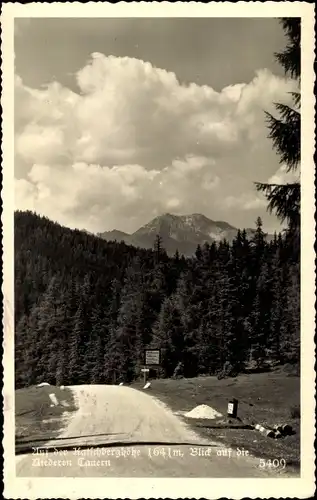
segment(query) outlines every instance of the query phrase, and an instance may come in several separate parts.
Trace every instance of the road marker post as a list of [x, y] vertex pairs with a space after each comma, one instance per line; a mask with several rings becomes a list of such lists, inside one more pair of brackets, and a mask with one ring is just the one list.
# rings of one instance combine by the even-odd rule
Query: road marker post
[[143, 372], [144, 376], [144, 386], [146, 385], [147, 381], [147, 372], [148, 374], [150, 370], [149, 369], [149, 368], [144, 367], [144, 368], [140, 370]]
[[228, 406], [227, 413], [228, 417], [236, 418], [237, 417], [238, 407], [238, 400], [234, 398], [232, 398], [232, 400], [228, 402]]

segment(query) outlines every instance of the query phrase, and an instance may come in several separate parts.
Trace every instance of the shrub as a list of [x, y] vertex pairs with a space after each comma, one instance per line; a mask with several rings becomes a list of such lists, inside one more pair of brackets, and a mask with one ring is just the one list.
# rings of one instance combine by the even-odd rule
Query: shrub
[[230, 377], [236, 378], [239, 372], [239, 371], [238, 367], [232, 365], [230, 362], [226, 361], [223, 366], [223, 369], [218, 373], [217, 377], [219, 380]]

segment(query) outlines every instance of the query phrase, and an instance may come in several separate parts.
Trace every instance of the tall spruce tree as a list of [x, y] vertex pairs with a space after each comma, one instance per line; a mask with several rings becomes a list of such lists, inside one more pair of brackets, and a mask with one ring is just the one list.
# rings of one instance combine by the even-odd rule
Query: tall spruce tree
[[184, 349], [184, 327], [182, 323], [181, 315], [174, 296], [164, 300], [156, 323], [153, 329], [153, 341], [156, 346], [162, 349], [161, 373], [163, 377], [171, 377], [179, 363], [183, 363]]
[[284, 285], [283, 280], [283, 273], [281, 256], [277, 240], [276, 242], [276, 248], [272, 263], [272, 283], [271, 292], [272, 294], [271, 298], [272, 302], [271, 313], [270, 331], [268, 337], [268, 346], [271, 359], [279, 363], [283, 362], [283, 354], [281, 345], [284, 334], [285, 327], [284, 316], [285, 312], [287, 309], [287, 290]]
[[97, 305], [92, 311], [91, 319], [92, 323], [91, 334], [88, 346], [88, 357], [90, 381], [93, 383], [101, 383], [105, 382], [104, 358], [105, 352], [105, 347], [109, 341], [110, 332], [109, 331], [109, 323], [101, 306]]
[[56, 384], [56, 373], [58, 354], [58, 341], [60, 334], [60, 325], [62, 325], [64, 316], [62, 294], [62, 288], [60, 276], [54, 276], [51, 280], [48, 287], [41, 300], [37, 306], [38, 310], [37, 314], [38, 320], [35, 328], [38, 336], [37, 348], [41, 350], [41, 356], [38, 363], [38, 369], [40, 373], [38, 381], [41, 382], [44, 380], [50, 383]]
[[116, 334], [116, 340], [114, 344], [120, 353], [117, 369], [125, 381], [132, 381], [139, 373], [143, 359], [144, 338], [146, 334], [144, 327], [144, 278], [142, 272], [140, 259], [138, 257], [133, 260], [132, 264], [127, 270], [124, 286], [121, 295], [121, 302], [118, 314]]
[[[294, 172], [298, 171], [300, 163], [300, 149], [301, 145], [300, 134], [301, 127], [300, 106], [300, 92], [292, 92], [293, 106], [289, 106], [279, 103], [274, 104], [280, 117], [276, 117], [266, 111], [267, 122], [269, 130], [269, 137], [273, 142], [273, 146], [280, 158], [280, 163], [285, 166], [287, 172], [293, 171]], [[268, 201], [268, 209], [271, 213], [275, 212], [277, 216], [282, 222], [286, 221], [288, 225], [288, 231], [293, 241], [297, 242], [298, 247], [300, 220], [300, 183], [299, 180], [295, 182], [283, 184], [274, 184], [256, 183], [257, 190], [264, 193]], [[301, 22], [300, 18], [282, 18], [280, 22], [288, 40], [287, 45], [284, 51], [275, 54], [276, 60], [284, 67], [285, 74], [296, 80], [300, 83], [301, 61]]]

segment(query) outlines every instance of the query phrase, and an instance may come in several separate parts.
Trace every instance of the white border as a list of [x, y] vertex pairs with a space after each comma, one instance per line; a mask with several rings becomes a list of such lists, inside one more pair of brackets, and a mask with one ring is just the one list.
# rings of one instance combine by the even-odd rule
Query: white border
[[[39, 3], [25, 4], [7, 3], [2, 6], [2, 76], [3, 140], [2, 144], [3, 164], [3, 187], [2, 191], [3, 207], [2, 221], [3, 227], [3, 249], [4, 341], [4, 387], [3, 391], [4, 401], [4, 498], [49, 498], [203, 498], [226, 498], [289, 497], [306, 498], [312, 496], [314, 491], [314, 446], [315, 432], [314, 423], [315, 403], [314, 340], [315, 320], [314, 305], [315, 301], [314, 234], [314, 104], [313, 86], [314, 82], [313, 64], [314, 60], [314, 4], [302, 2], [268, 2], [208, 3], [123, 3], [116, 4], [100, 3], [55, 3], [51, 4]], [[301, 456], [302, 476], [297, 479], [232, 479], [106, 478], [77, 479], [61, 478], [16, 478], [15, 473], [14, 442], [14, 379], [13, 318], [14, 296], [13, 239], [13, 222], [14, 202], [13, 198], [14, 132], [14, 102], [13, 93], [14, 71], [13, 26], [15, 17], [287, 17], [302, 17], [302, 169], [301, 180], [302, 186], [301, 259], [301, 401], [302, 416], [301, 423]]]

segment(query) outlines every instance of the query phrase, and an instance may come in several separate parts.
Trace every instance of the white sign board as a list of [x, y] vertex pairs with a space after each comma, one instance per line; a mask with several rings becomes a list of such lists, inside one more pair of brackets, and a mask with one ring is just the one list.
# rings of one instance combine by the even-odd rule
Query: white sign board
[[233, 413], [233, 409], [234, 409], [233, 403], [228, 403], [228, 413], [231, 414]]
[[160, 349], [154, 349], [150, 350], [145, 350], [145, 365], [159, 365], [160, 363]]

